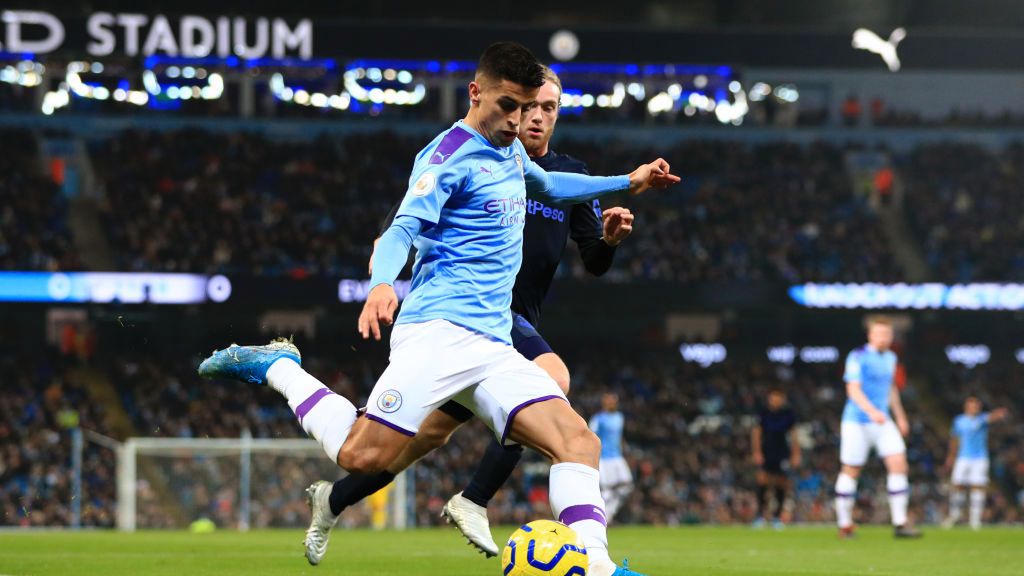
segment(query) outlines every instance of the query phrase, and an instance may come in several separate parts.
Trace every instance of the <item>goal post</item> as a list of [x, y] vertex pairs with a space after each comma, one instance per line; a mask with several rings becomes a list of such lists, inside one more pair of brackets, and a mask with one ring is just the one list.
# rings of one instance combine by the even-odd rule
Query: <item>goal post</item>
[[[210, 519], [219, 527], [246, 530], [251, 528], [298, 526], [308, 522], [304, 488], [318, 479], [334, 480], [344, 475], [343, 471], [327, 459], [318, 443], [309, 439], [278, 439], [256, 438], [244, 434], [239, 438], [130, 438], [116, 448], [117, 506], [116, 527], [122, 531], [134, 531], [138, 528], [186, 528], [197, 520]], [[405, 529], [415, 517], [409, 508], [413, 503], [411, 474], [402, 473], [393, 482], [386, 497], [347, 511], [342, 520], [353, 525]]]

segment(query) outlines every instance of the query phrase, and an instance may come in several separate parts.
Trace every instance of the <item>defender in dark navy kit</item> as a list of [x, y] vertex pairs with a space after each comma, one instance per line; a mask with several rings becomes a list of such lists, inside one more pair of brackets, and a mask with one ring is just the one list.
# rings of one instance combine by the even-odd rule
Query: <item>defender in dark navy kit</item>
[[[609, 269], [614, 259], [615, 247], [631, 234], [634, 216], [628, 209], [617, 207], [603, 211], [598, 201], [569, 205], [550, 205], [527, 199], [523, 246], [523, 262], [514, 284], [512, 305], [513, 319], [512, 338], [514, 347], [524, 356], [546, 370], [564, 391], [568, 392], [570, 381], [569, 369], [537, 330], [542, 306], [562, 257], [569, 237], [576, 242], [586, 270], [599, 277]], [[456, 525], [471, 543], [487, 556], [495, 556], [501, 551], [491, 536], [485, 507], [510, 476], [521, 457], [523, 449], [517, 443], [506, 447], [494, 441], [483, 457], [471, 483], [444, 506], [444, 516]], [[370, 475], [353, 474], [337, 482], [331, 495], [331, 511], [336, 514], [388, 484], [401, 471], [431, 451], [443, 445], [459, 426], [473, 418], [473, 412], [455, 402], [447, 402], [424, 421], [413, 441], [386, 472]], [[545, 83], [540, 90], [536, 107], [524, 114], [519, 137], [532, 160], [546, 171], [589, 174], [583, 161], [550, 150], [549, 143], [557, 119], [562, 88], [560, 81], [553, 71], [547, 70]], [[385, 230], [397, 213], [397, 204], [384, 223]]]
[[793, 411], [786, 406], [786, 396], [781, 390], [775, 389], [769, 392], [766, 407], [761, 410], [758, 424], [752, 429], [751, 440], [754, 461], [759, 467], [757, 478], [758, 485], [757, 498], [758, 508], [754, 526], [759, 528], [765, 524], [767, 511], [768, 490], [774, 489], [776, 503], [772, 516], [772, 526], [777, 529], [783, 528], [781, 516], [783, 510], [789, 483], [784, 463], [788, 461], [793, 470], [800, 466], [801, 454], [795, 436], [796, 417]]

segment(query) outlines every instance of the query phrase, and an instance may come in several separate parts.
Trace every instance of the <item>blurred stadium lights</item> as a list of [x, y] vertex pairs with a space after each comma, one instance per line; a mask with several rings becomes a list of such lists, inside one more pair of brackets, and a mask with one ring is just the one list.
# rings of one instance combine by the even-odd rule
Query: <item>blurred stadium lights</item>
[[223, 276], [208, 276], [196, 274], [170, 273], [108, 273], [74, 272], [63, 273], [0, 271], [0, 302], [64, 302], [182, 304], [227, 301], [232, 291], [230, 280]]
[[14, 64], [4, 66], [0, 71], [0, 81], [11, 84], [15, 84], [26, 87], [34, 87], [40, 85], [45, 71], [44, 64], [30, 60], [22, 60]]
[[187, 100], [191, 99], [216, 100], [223, 96], [225, 85], [223, 77], [217, 72], [208, 73], [202, 68], [185, 67], [182, 71], [174, 67], [169, 67], [163, 72], [170, 78], [180, 77], [190, 80], [197, 80], [205, 78], [205, 86], [184, 84], [162, 85], [154, 71], [148, 70], [143, 71], [143, 83], [147, 92], [155, 98], [164, 97], [171, 100]]
[[[407, 70], [389, 67], [369, 66], [371, 67], [356, 66], [346, 70], [343, 76], [345, 89], [353, 98], [361, 102], [370, 102], [374, 104], [409, 106], [416, 105], [423, 101], [426, 96], [426, 86], [422, 83], [415, 83], [412, 74]], [[368, 88], [362, 85], [362, 81], [368, 81], [376, 86]]]
[[839, 349], [834, 346], [812, 346], [798, 347], [792, 344], [769, 347], [766, 352], [767, 359], [774, 364], [792, 365], [797, 359], [806, 364], [818, 364], [835, 363], [839, 361], [840, 357]]
[[[460, 82], [473, 73], [477, 63], [470, 61], [359, 59], [349, 61], [343, 66], [333, 59], [209, 57], [196, 58], [154, 55], [143, 59], [141, 70], [142, 89], [132, 90], [129, 76], [135, 73], [131, 64], [75, 61], [68, 64], [63, 82], [43, 96], [41, 109], [46, 116], [70, 105], [75, 98], [123, 103], [157, 109], [176, 109], [185, 100], [214, 100], [224, 97], [230, 83], [263, 83], [277, 101], [313, 108], [375, 114], [391, 106], [409, 107], [424, 104], [432, 87], [442, 90], [457, 90]], [[760, 82], [748, 96], [732, 67], [719, 65], [590, 63], [560, 62], [550, 67], [563, 78], [562, 109], [569, 114], [578, 114], [589, 108], [620, 109], [628, 100], [642, 104], [650, 116], [681, 111], [687, 116], [712, 115], [722, 124], [740, 125], [750, 110], [749, 103], [759, 101], [773, 92], [771, 87]], [[0, 70], [0, 80], [32, 87], [43, 84], [45, 66], [30, 56]], [[781, 85], [773, 90], [779, 102], [795, 102], [799, 95], [794, 85]]]
[[684, 361], [697, 364], [703, 368], [707, 368], [715, 364], [723, 363], [728, 356], [726, 347], [720, 343], [698, 343], [692, 344], [688, 343], [680, 344], [679, 351]]
[[968, 368], [973, 368], [979, 365], [987, 364], [991, 358], [991, 351], [988, 345], [982, 344], [971, 345], [967, 344], [946, 346], [944, 351], [949, 362], [956, 364], [960, 364]]
[[572, 60], [578, 55], [580, 47], [580, 41], [576, 34], [568, 30], [560, 30], [553, 33], [549, 41], [549, 51], [555, 58], [563, 62]]
[[889, 309], [900, 309], [995, 310], [1012, 311], [1024, 310], [1024, 284], [977, 283], [949, 285], [936, 283], [922, 284], [821, 284], [809, 283], [790, 287], [789, 294], [794, 302], [808, 308]]
[[293, 102], [300, 105], [318, 108], [331, 108], [341, 110], [349, 109], [351, 102], [351, 95], [347, 92], [329, 95], [321, 92], [313, 92], [312, 94], [301, 88], [294, 89], [286, 85], [282, 73], [275, 73], [272, 77], [269, 85], [271, 92], [275, 98], [283, 102]]

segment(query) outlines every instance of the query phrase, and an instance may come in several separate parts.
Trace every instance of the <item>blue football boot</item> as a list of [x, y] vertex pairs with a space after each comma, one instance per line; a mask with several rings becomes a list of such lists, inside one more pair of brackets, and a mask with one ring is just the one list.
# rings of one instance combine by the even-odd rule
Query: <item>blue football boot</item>
[[629, 569], [628, 564], [628, 560], [624, 559], [621, 567], [616, 567], [616, 569], [611, 576], [647, 576]]
[[211, 379], [224, 379], [262, 385], [267, 385], [267, 371], [273, 363], [282, 358], [288, 358], [301, 365], [301, 355], [298, 349], [290, 339], [276, 338], [266, 345], [258, 346], [240, 346], [234, 343], [225, 349], [216, 351], [201, 363], [197, 371], [200, 376]]

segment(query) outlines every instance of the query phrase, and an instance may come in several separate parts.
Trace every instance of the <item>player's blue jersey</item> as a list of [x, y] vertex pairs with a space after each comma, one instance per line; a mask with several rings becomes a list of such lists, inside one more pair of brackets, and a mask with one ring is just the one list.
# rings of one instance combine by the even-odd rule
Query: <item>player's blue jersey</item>
[[591, 418], [590, 425], [591, 430], [598, 436], [602, 443], [601, 458], [605, 459], [623, 457], [621, 448], [624, 429], [624, 415], [620, 412], [608, 412], [602, 411]]
[[512, 287], [522, 259], [522, 232], [525, 220], [526, 200], [523, 170], [528, 157], [518, 140], [510, 147], [495, 147], [465, 123], [459, 122], [443, 133], [417, 155], [409, 183], [410, 188], [396, 214], [413, 216], [436, 226], [423, 230], [414, 243], [417, 250], [411, 291], [403, 305], [397, 323], [414, 323], [441, 318], [504, 341], [508, 341], [511, 328], [510, 310]]
[[969, 459], [989, 459], [987, 442], [988, 430], [988, 416], [985, 412], [973, 417], [963, 413], [954, 419], [951, 433], [959, 439], [958, 458]]
[[[882, 412], [888, 415], [891, 389], [894, 383], [897, 361], [896, 354], [891, 351], [879, 352], [866, 345], [852, 351], [847, 357], [844, 374], [844, 381], [848, 383], [852, 381], [860, 381], [863, 391], [872, 405]], [[842, 420], [863, 423], [871, 422], [869, 416], [851, 400], [847, 399]]]
[[[409, 182], [409, 188], [397, 212], [396, 219], [406, 216], [418, 218], [424, 225], [413, 244], [417, 250], [411, 290], [395, 323], [416, 323], [442, 319], [510, 344], [512, 288], [521, 265], [523, 231], [527, 207], [526, 192], [528, 180], [534, 190], [536, 182], [552, 182], [551, 178], [532, 162], [518, 139], [509, 147], [497, 147], [468, 125], [460, 121], [438, 136], [417, 155]], [[628, 187], [628, 176], [562, 182], [567, 189], [574, 187], [572, 199], [577, 200]]]

